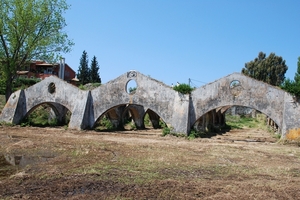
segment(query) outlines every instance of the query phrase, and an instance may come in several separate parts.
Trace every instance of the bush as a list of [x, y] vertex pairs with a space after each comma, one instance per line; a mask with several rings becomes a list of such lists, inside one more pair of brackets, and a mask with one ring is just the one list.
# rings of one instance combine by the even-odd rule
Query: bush
[[151, 126], [151, 121], [148, 113], [146, 113], [144, 119], [144, 124], [147, 126]]
[[165, 136], [171, 133], [171, 129], [167, 127], [164, 127], [162, 133], [163, 136]]
[[49, 126], [56, 126], [58, 125], [58, 121], [57, 118], [52, 116], [51, 112], [51, 108], [47, 105], [43, 105], [39, 106], [24, 119], [23, 120], [21, 124], [21, 126], [29, 126], [29, 125], [42, 127]]
[[100, 126], [104, 127], [109, 130], [114, 129], [114, 125], [113, 124], [109, 119], [108, 117], [104, 116], [100, 119], [99, 123], [99, 127]]
[[1, 95], [5, 95], [5, 91], [6, 87], [5, 80], [4, 79], [0, 79], [0, 93]]
[[29, 87], [41, 81], [40, 79], [36, 78], [28, 78], [18, 77], [20, 78], [16, 78], [13, 82], [14, 89], [15, 91], [20, 89], [24, 89]]
[[191, 85], [185, 84], [180, 84], [173, 87], [174, 90], [179, 92], [183, 94], [190, 94], [192, 92], [193, 88], [191, 87], [189, 86]]

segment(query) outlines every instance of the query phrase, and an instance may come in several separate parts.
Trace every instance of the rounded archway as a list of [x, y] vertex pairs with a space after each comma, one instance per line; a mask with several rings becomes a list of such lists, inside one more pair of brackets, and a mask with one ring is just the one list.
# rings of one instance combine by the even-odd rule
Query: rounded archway
[[43, 127], [63, 126], [67, 126], [69, 123], [72, 114], [71, 111], [64, 106], [60, 104], [52, 102], [44, 102], [35, 106], [28, 111], [22, 120], [21, 125], [26, 126], [24, 125]]
[[202, 133], [202, 136], [207, 137], [211, 137], [216, 135], [225, 133], [235, 129], [253, 129], [253, 128], [265, 130], [271, 129], [275, 132], [280, 132], [280, 128], [275, 121], [265, 114], [253, 108], [244, 106], [232, 105], [224, 106], [213, 109], [207, 112], [198, 118], [192, 125], [192, 130], [197, 132]]
[[97, 131], [110, 131], [114, 130], [125, 131], [140, 129], [140, 130], [147, 129], [158, 129], [162, 128], [162, 124], [166, 126], [166, 124], [160, 117], [157, 113], [150, 109], [145, 110], [144, 106], [135, 104], [122, 104], [113, 107], [105, 111], [96, 121], [93, 128]]

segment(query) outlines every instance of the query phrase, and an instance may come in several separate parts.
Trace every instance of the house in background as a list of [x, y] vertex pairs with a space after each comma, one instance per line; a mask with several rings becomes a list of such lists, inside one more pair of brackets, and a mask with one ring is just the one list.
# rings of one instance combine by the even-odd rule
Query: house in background
[[28, 67], [26, 67], [26, 70], [22, 71], [17, 71], [18, 78], [19, 77], [32, 78], [36, 78], [43, 79], [50, 76], [57, 76], [62, 79], [66, 81], [71, 83], [75, 83], [77, 81], [75, 72], [69, 65], [64, 62], [63, 58], [60, 63], [50, 64], [43, 61], [32, 61]]

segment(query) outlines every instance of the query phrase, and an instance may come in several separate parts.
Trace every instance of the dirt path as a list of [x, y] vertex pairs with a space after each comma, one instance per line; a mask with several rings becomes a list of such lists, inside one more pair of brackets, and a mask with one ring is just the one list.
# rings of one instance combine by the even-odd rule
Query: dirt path
[[162, 137], [161, 130], [129, 131], [121, 132], [102, 132], [65, 130], [61, 128], [5, 127], [0, 127], [0, 199], [146, 199], [300, 199], [300, 152], [298, 146], [286, 145], [279, 144], [269, 133], [258, 129], [250, 129], [234, 130], [227, 133], [209, 138], [202, 138], [191, 140], [181, 137], [170, 136]]

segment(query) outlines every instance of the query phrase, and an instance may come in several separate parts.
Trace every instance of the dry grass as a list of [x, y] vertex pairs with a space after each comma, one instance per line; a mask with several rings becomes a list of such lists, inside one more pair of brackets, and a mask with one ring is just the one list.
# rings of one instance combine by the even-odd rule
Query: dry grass
[[31, 164], [23, 168], [19, 168], [9, 176], [0, 177], [0, 198], [13, 199], [17, 198], [38, 199], [143, 199], [297, 199], [300, 195], [300, 172], [299, 168], [300, 160], [299, 146], [276, 144], [270, 133], [257, 129], [244, 129], [227, 133], [210, 138], [189, 140], [172, 136], [161, 137], [161, 132], [149, 131], [106, 132], [85, 131], [81, 132], [54, 128], [33, 128], [1, 127], [0, 133], [1, 154], [13, 153], [41, 157], [48, 156], [48, 160]]
[[296, 129], [294, 129], [288, 130], [290, 131], [286, 134], [286, 138], [290, 140], [296, 140], [300, 139], [300, 128]]

